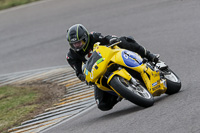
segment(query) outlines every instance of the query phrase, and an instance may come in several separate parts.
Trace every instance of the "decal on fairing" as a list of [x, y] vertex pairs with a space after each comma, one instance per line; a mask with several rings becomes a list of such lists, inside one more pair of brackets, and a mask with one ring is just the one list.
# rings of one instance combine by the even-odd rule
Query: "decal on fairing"
[[152, 84], [152, 88], [153, 87], [157, 85], [157, 82], [156, 82]]
[[167, 84], [165, 79], [164, 84], [164, 85], [167, 89]]
[[105, 60], [102, 58], [99, 59], [99, 61], [98, 59], [96, 63], [98, 64], [102, 62], [103, 61]]
[[101, 56], [102, 56], [100, 52], [98, 51], [97, 53]]
[[85, 69], [85, 75], [88, 75], [88, 71], [89, 70]]
[[137, 67], [141, 65], [142, 63], [142, 58], [137, 54], [133, 52], [127, 50], [123, 50], [125, 51], [122, 51], [122, 57], [125, 64], [129, 67]]

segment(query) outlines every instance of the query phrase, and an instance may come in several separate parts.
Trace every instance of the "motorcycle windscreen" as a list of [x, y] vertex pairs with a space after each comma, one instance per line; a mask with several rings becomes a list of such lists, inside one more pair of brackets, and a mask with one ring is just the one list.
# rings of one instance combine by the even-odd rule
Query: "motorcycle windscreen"
[[89, 59], [86, 64], [86, 68], [90, 73], [92, 69], [92, 68], [97, 61], [102, 58], [95, 50]]
[[137, 67], [141, 65], [142, 63], [142, 58], [136, 53], [126, 50], [125, 50], [123, 51], [122, 52], [122, 57], [125, 64], [129, 67]]
[[106, 66], [101, 66], [101, 62], [105, 61], [104, 60], [101, 55], [101, 54], [96, 52], [95, 50], [88, 61], [87, 60], [85, 71], [84, 69], [84, 73], [86, 76], [86, 80], [89, 82], [95, 82], [95, 80], [101, 76], [104, 71], [104, 67]]

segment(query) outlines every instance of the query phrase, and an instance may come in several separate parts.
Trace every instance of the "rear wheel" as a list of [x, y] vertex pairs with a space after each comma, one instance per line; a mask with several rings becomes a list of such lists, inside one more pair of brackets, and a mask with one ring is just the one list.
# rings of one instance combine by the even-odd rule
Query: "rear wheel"
[[167, 89], [165, 93], [170, 95], [178, 92], [181, 88], [181, 82], [179, 78], [171, 69], [166, 69], [168, 70], [165, 70], [163, 74], [165, 79], [166, 79], [167, 83]]
[[129, 81], [117, 75], [115, 76], [114, 76], [110, 82], [110, 84], [120, 95], [128, 100], [133, 103], [140, 106], [144, 107], [148, 107], [153, 105], [154, 103], [154, 99], [150, 92], [144, 87], [139, 83], [136, 85], [133, 84], [132, 81]]

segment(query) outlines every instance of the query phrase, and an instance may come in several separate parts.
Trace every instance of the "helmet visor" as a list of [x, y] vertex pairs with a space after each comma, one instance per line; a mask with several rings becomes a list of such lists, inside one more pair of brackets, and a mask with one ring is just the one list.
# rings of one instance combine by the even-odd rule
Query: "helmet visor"
[[76, 51], [78, 51], [82, 49], [84, 47], [85, 43], [83, 40], [79, 40], [81, 41], [72, 42], [74, 43], [71, 42], [70, 44], [72, 48]]

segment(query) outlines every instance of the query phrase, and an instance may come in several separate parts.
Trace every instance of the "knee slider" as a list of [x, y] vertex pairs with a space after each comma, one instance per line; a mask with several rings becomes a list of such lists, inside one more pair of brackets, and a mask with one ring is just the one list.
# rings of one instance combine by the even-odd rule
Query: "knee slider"
[[114, 107], [104, 103], [99, 103], [101, 104], [98, 104], [98, 108], [103, 111], [107, 111], [113, 108]]

